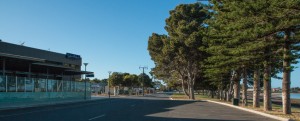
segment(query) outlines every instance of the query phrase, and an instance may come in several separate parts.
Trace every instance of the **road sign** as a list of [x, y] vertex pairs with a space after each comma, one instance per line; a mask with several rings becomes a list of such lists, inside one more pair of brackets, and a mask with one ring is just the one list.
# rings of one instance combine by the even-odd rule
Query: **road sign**
[[94, 74], [86, 74], [86, 77], [94, 77]]

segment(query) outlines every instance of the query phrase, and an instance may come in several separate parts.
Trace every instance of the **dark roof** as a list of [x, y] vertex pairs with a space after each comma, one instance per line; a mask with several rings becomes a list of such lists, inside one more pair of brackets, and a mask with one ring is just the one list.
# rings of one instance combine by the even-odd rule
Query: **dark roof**
[[30, 57], [26, 56], [16, 55], [5, 53], [1, 53], [0, 51], [0, 56], [12, 58], [26, 60], [35, 61], [44, 62], [45, 60], [45, 59]]
[[[26, 59], [31, 58], [56, 62], [59, 62], [64, 63], [77, 65], [81, 66], [82, 60], [81, 58], [75, 59], [67, 58], [67, 55], [50, 51], [33, 48], [25, 46], [13, 44], [1, 41], [0, 42], [0, 53], [8, 55], [9, 53], [10, 57], [15, 56], [22, 57], [26, 57]], [[67, 44], [66, 46], [68, 46]]]

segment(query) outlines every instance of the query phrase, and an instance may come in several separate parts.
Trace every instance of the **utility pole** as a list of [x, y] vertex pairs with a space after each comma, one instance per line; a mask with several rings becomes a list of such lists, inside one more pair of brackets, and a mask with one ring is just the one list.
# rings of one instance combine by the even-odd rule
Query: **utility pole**
[[108, 71], [109, 75], [109, 77], [107, 81], [108, 83], [108, 95], [110, 99], [110, 80], [109, 82], [111, 71]]
[[86, 101], [87, 97], [86, 98], [87, 95], [87, 90], [86, 86], [87, 88], [86, 79], [86, 67], [88, 64], [89, 63], [84, 63], [85, 69], [85, 89], [84, 98]]
[[149, 68], [145, 66], [143, 67], [139, 67], [139, 69], [143, 69], [142, 82], [142, 93], [144, 97], [144, 77], [145, 73], [144, 75], [144, 69], [148, 69]]

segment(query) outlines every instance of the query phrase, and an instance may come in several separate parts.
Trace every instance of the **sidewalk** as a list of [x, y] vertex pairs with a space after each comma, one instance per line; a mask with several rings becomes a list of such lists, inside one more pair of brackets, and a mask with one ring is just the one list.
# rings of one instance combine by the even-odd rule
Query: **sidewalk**
[[0, 102], [0, 112], [1, 110], [16, 109], [24, 108], [35, 107], [43, 106], [56, 105], [60, 104], [75, 103], [84, 102], [88, 101], [92, 101], [104, 99], [105, 99], [109, 98], [105, 96], [92, 96], [91, 99], [83, 100], [85, 99], [65, 99], [61, 100], [55, 99], [49, 100], [41, 100], [31, 101], [9, 102]]

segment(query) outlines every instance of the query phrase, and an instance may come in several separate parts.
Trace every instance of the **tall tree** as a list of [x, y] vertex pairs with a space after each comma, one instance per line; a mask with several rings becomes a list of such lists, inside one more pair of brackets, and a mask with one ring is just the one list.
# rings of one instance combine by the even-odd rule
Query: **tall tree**
[[123, 79], [123, 73], [117, 72], [113, 72], [111, 76], [109, 77], [109, 81], [111, 86], [121, 86]]
[[177, 62], [176, 65], [181, 65], [181, 68], [184, 72], [184, 78], [187, 77], [187, 83], [189, 90], [190, 99], [195, 99], [194, 94], [194, 88], [195, 80], [197, 76], [201, 70], [203, 60], [206, 58], [207, 54], [204, 49], [208, 46], [202, 40], [205, 29], [204, 20], [209, 18], [208, 12], [203, 5], [197, 3], [194, 4], [183, 4], [176, 7], [175, 10], [170, 11], [170, 17], [166, 19], [166, 24], [165, 28], [170, 36], [171, 42], [171, 47], [175, 52], [174, 58]]
[[[214, 59], [222, 60], [223, 62], [217, 65], [220, 67], [224, 66], [232, 69], [229, 70], [234, 70], [232, 75], [232, 79], [234, 83], [234, 97], [239, 99], [239, 87], [241, 75], [243, 75], [243, 104], [247, 105], [247, 79], [246, 81], [248, 75], [245, 70], [249, 68], [253, 60], [258, 61], [256, 60], [260, 58], [264, 58], [264, 55], [257, 54], [257, 52], [260, 52], [266, 48], [270, 47], [268, 43], [256, 37], [257, 33], [254, 34], [255, 28], [250, 27], [255, 25], [257, 21], [263, 20], [258, 16], [255, 21], [253, 18], [253, 14], [256, 14], [259, 10], [252, 5], [256, 3], [253, 1], [223, 1], [213, 0], [213, 10], [216, 11], [213, 18], [209, 23], [211, 37], [210, 38], [211, 47], [214, 55]], [[265, 89], [267, 90], [272, 89], [268, 85]], [[265, 101], [271, 98], [268, 94]], [[215, 49], [222, 48], [222, 51]], [[270, 59], [265, 61], [270, 62]]]
[[153, 87], [152, 83], [152, 79], [146, 74], [141, 73], [138, 77], [138, 80], [140, 84], [141, 85], [145, 87]]
[[130, 88], [140, 86], [139, 82], [138, 81], [138, 76], [134, 74], [130, 74], [128, 75], [124, 75], [126, 76], [122, 75], [124, 76], [123, 79], [123, 86], [132, 87]]
[[292, 68], [291, 63], [297, 58], [297, 53], [295, 53], [295, 50], [299, 50], [299, 46], [300, 38], [299, 40], [300, 19], [300, 1], [298, 0], [289, 0], [283, 1], [275, 0], [270, 2], [270, 8], [274, 11], [271, 15], [272, 19], [277, 23], [274, 26], [274, 27], [273, 31], [280, 32], [284, 33], [283, 42], [283, 72], [282, 91], [283, 113], [286, 114], [291, 114], [290, 92], [290, 87], [291, 81], [290, 74], [292, 70]]
[[[164, 35], [160, 35], [154, 34], [149, 38], [148, 45], [148, 49], [150, 54], [156, 65], [155, 69], [154, 74], [156, 74], [163, 71], [167, 71], [169, 73], [176, 73], [174, 74], [168, 74], [164, 73], [163, 75], [172, 76], [177, 76], [181, 79], [182, 83], [182, 87], [185, 92], [185, 84], [187, 84], [188, 90], [188, 95], [190, 99], [195, 99], [194, 94], [194, 88], [195, 80], [199, 72], [202, 65], [204, 65], [200, 62], [206, 58], [206, 53], [204, 50], [206, 46], [205, 43], [202, 42], [204, 26], [203, 21], [209, 17], [207, 13], [208, 13], [204, 6], [198, 3], [193, 4], [183, 4], [176, 7], [175, 10], [170, 11], [170, 17], [166, 19], [166, 24], [165, 28], [168, 32], [168, 36]], [[158, 77], [160, 75], [155, 75]], [[160, 57], [165, 59], [158, 58]]]
[[[299, 19], [300, 14], [299, 7], [300, 1], [294, 0], [287, 0], [283, 2], [278, 0], [261, 0], [239, 1], [223, 1], [221, 2], [216, 0], [212, 2], [219, 8], [217, 11], [218, 15], [224, 15], [223, 17], [226, 22], [230, 22], [225, 25], [225, 30], [229, 30], [227, 35], [231, 35], [236, 41], [232, 42], [241, 42], [245, 43], [249, 42], [253, 42], [254, 48], [251, 50], [255, 50], [259, 49], [262, 50], [263, 56], [256, 58], [261, 58], [264, 65], [264, 110], [272, 110], [270, 97], [271, 95], [270, 89], [271, 82], [271, 78], [272, 72], [276, 72], [277, 68], [283, 68], [283, 112], [286, 114], [290, 113], [290, 102], [289, 95], [291, 63], [295, 58], [296, 53], [291, 53], [293, 52], [291, 48], [293, 45], [296, 46], [299, 40], [295, 39], [291, 40], [290, 33], [297, 33], [300, 24]], [[279, 50], [283, 50], [283, 56], [280, 60], [284, 61], [282, 67], [271, 66]], [[280, 35], [285, 36], [281, 39], [279, 39], [274, 37]], [[263, 46], [259, 47], [260, 45], [254, 43], [262, 43]], [[223, 19], [217, 18], [221, 21]], [[280, 45], [282, 49], [279, 48]], [[297, 50], [296, 48], [292, 49]], [[248, 41], [253, 40], [255, 41]]]

